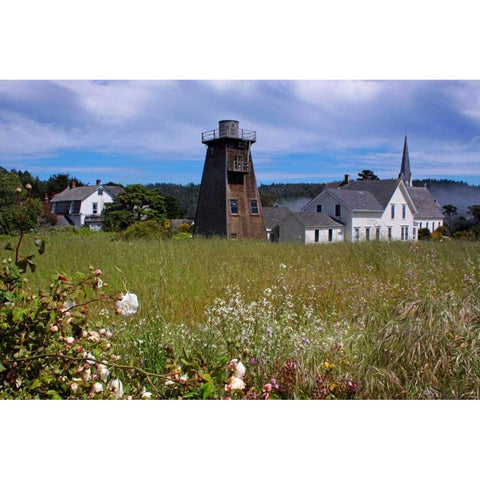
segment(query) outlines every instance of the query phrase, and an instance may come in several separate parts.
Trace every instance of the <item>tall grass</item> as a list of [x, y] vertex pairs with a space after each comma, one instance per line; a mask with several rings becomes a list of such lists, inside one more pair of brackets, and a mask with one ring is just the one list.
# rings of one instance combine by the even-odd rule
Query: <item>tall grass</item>
[[265, 381], [282, 373], [285, 363], [294, 358], [298, 367], [295, 381], [314, 388], [319, 376], [325, 376], [325, 365], [335, 364], [337, 378], [354, 378], [361, 383], [360, 398], [480, 398], [479, 301], [478, 297], [480, 244], [472, 242], [374, 242], [357, 244], [345, 243], [310, 246], [261, 242], [194, 239], [178, 241], [152, 239], [124, 241], [103, 233], [86, 235], [65, 233], [48, 236], [47, 251], [38, 262], [38, 270], [28, 276], [32, 287], [45, 285], [59, 272], [69, 275], [77, 271], [86, 271], [90, 265], [101, 269], [112, 290], [136, 292], [142, 305], [135, 319], [116, 323], [122, 336], [122, 356], [140, 361], [144, 367], [156, 370], [164, 368], [166, 360], [164, 347], [201, 351], [206, 359], [219, 355], [238, 355], [245, 350], [263, 359]]

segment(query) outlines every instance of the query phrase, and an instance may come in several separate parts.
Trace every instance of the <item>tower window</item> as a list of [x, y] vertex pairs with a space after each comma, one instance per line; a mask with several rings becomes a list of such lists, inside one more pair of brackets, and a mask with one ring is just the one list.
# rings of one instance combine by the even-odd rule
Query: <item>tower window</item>
[[231, 199], [230, 202], [230, 206], [231, 214], [238, 214], [238, 201], [235, 199]]
[[258, 215], [258, 201], [256, 200], [252, 200], [251, 203], [251, 214], [254, 215]]

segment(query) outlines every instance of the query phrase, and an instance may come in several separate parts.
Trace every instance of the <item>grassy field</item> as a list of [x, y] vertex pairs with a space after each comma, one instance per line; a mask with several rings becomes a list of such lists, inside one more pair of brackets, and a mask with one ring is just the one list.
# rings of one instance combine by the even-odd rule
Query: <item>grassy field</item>
[[[141, 307], [134, 317], [116, 322], [118, 350], [122, 357], [152, 371], [164, 371], [168, 362], [165, 347], [171, 348], [175, 358], [197, 355], [206, 363], [213, 363], [220, 358], [240, 358], [247, 367], [246, 383], [260, 391], [264, 382], [278, 385], [279, 398], [480, 398], [479, 301], [478, 297], [480, 244], [475, 242], [374, 242], [358, 244], [345, 243], [311, 246], [214, 239], [172, 240], [119, 240], [105, 233], [89, 234], [48, 234], [46, 253], [37, 259], [37, 272], [27, 274], [32, 289], [44, 287], [60, 272], [68, 276], [92, 267], [101, 269], [111, 291], [137, 293]], [[166, 386], [158, 384], [158, 391], [166, 396]]]

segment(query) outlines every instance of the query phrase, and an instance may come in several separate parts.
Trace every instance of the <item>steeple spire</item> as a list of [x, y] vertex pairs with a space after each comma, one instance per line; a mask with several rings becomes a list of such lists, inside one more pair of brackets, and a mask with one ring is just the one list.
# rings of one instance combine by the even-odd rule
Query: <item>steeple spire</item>
[[402, 158], [401, 169], [398, 178], [403, 180], [407, 186], [411, 186], [411, 180], [412, 174], [411, 174], [409, 157], [407, 141], [407, 135], [405, 135], [403, 151]]

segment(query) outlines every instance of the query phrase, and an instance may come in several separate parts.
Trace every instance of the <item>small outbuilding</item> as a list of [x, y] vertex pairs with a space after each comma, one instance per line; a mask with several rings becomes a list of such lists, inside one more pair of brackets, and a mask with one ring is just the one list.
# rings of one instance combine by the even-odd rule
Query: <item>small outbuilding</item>
[[345, 226], [336, 221], [326, 214], [321, 212], [291, 212], [279, 225], [279, 241], [297, 242], [307, 244], [323, 243], [343, 241], [345, 234]]

